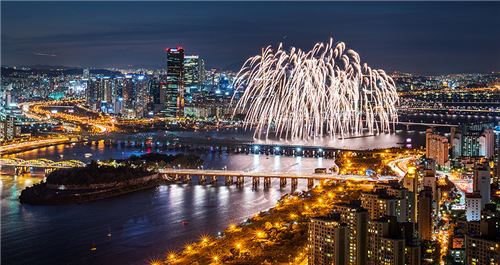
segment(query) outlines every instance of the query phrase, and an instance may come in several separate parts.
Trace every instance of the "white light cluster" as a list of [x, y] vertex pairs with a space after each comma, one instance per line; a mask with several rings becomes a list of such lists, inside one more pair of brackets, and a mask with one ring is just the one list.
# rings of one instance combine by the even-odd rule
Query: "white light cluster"
[[343, 42], [334, 44], [331, 38], [328, 43], [317, 43], [310, 52], [292, 47], [289, 51], [283, 49], [282, 44], [275, 50], [269, 46], [259, 55], [249, 58], [238, 73], [234, 86], [238, 90], [245, 90], [236, 104], [234, 114], [241, 112], [245, 113], [245, 127], [256, 127], [254, 137], [259, 138], [264, 134], [266, 138], [273, 132], [276, 137], [293, 140], [300, 139], [305, 140], [326, 135], [344, 137], [351, 135], [362, 135], [366, 129], [369, 133], [391, 131], [390, 125], [397, 121], [396, 106], [399, 100], [394, 81], [382, 70], [370, 68], [367, 64], [361, 64], [359, 55], [354, 50], [346, 50]]

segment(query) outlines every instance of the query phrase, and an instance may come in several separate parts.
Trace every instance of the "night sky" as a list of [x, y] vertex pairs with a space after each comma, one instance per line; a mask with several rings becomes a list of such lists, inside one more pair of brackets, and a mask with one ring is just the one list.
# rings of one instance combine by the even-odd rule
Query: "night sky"
[[165, 59], [164, 47], [183, 46], [187, 54], [197, 54], [205, 58], [207, 67], [237, 70], [245, 59], [258, 53], [262, 47], [283, 42], [285, 46], [294, 46], [309, 50], [316, 42], [327, 41], [331, 36], [336, 41], [345, 41], [348, 47], [359, 52], [362, 61], [373, 67], [394, 71], [425, 73], [491, 72], [500, 70], [500, 2], [379, 2], [202, 2], [1, 2], [1, 53], [2, 65], [32, 65], [36, 64], [93, 67], [111, 67], [144, 66], [154, 68], [163, 67]]

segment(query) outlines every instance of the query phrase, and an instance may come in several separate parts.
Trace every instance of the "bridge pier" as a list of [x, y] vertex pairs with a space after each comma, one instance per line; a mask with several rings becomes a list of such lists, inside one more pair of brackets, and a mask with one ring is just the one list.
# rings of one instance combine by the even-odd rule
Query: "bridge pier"
[[231, 176], [226, 176], [225, 179], [225, 184], [229, 186], [231, 186], [233, 183], [233, 177]]
[[269, 188], [271, 185], [271, 178], [269, 177], [264, 177], [264, 188]]
[[207, 180], [205, 175], [201, 175], [201, 177], [200, 175], [198, 181], [200, 185], [205, 184]]
[[216, 185], [217, 183], [217, 176], [211, 176], [211, 183], [212, 185]]
[[314, 179], [308, 179], [307, 181], [307, 185], [308, 189], [312, 189], [314, 186]]
[[280, 177], [280, 188], [282, 188], [286, 187], [287, 181], [286, 177]]
[[255, 189], [257, 189], [259, 185], [260, 180], [259, 177], [252, 177], [252, 187]]
[[296, 189], [297, 189], [298, 183], [298, 179], [296, 178], [291, 178], [291, 189], [292, 191]]
[[183, 182], [186, 183], [190, 183], [192, 179], [191, 175], [185, 175], [183, 179]]
[[236, 185], [241, 187], [244, 186], [244, 177], [242, 176], [238, 176], [236, 182], [237, 180]]

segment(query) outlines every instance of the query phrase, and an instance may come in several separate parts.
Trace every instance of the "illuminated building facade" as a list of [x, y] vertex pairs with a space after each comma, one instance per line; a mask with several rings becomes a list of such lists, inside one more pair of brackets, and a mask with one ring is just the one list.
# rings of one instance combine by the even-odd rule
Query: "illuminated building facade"
[[160, 93], [161, 97], [165, 98], [165, 107], [162, 111], [163, 115], [169, 117], [184, 117], [184, 50], [181, 46], [176, 48], [166, 48], [167, 56], [167, 73], [165, 79], [160, 84]]
[[346, 224], [348, 229], [347, 231], [348, 249], [348, 262], [345, 264], [354, 265], [362, 265], [367, 263], [366, 256], [367, 251], [366, 249], [368, 233], [367, 232], [368, 212], [359, 205], [351, 204], [344, 204], [340, 203], [335, 205], [333, 209], [334, 212], [340, 214], [340, 221]]
[[433, 133], [433, 129], [427, 129], [426, 134], [426, 158], [429, 158], [435, 160], [437, 165], [442, 166], [440, 167], [445, 167], [449, 166], [449, 153], [450, 145], [447, 138], [438, 134]]
[[339, 265], [348, 264], [348, 229], [346, 224], [341, 223], [340, 216], [336, 215], [312, 218], [309, 223], [308, 238], [308, 265]]

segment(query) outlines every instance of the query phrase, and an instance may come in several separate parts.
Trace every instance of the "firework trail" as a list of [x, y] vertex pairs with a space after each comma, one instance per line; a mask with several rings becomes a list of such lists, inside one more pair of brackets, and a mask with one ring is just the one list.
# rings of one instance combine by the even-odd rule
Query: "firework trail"
[[[245, 127], [256, 127], [254, 137], [259, 138], [264, 134], [266, 139], [273, 131], [276, 137], [293, 140], [303, 140], [328, 135], [343, 138], [350, 135], [361, 135], [366, 129], [370, 134], [392, 130], [389, 127], [397, 121], [396, 106], [398, 102], [398, 97], [393, 79], [382, 70], [370, 68], [366, 63], [361, 64], [359, 55], [354, 50], [346, 50], [344, 42], [333, 44], [333, 38], [327, 43], [318, 43], [308, 52], [293, 47], [288, 51], [283, 49], [282, 44], [275, 50], [269, 46], [259, 55], [249, 58], [238, 73], [234, 85], [237, 91], [245, 90], [235, 105], [233, 116], [238, 112], [245, 112]], [[232, 103], [236, 101], [233, 95]]]

